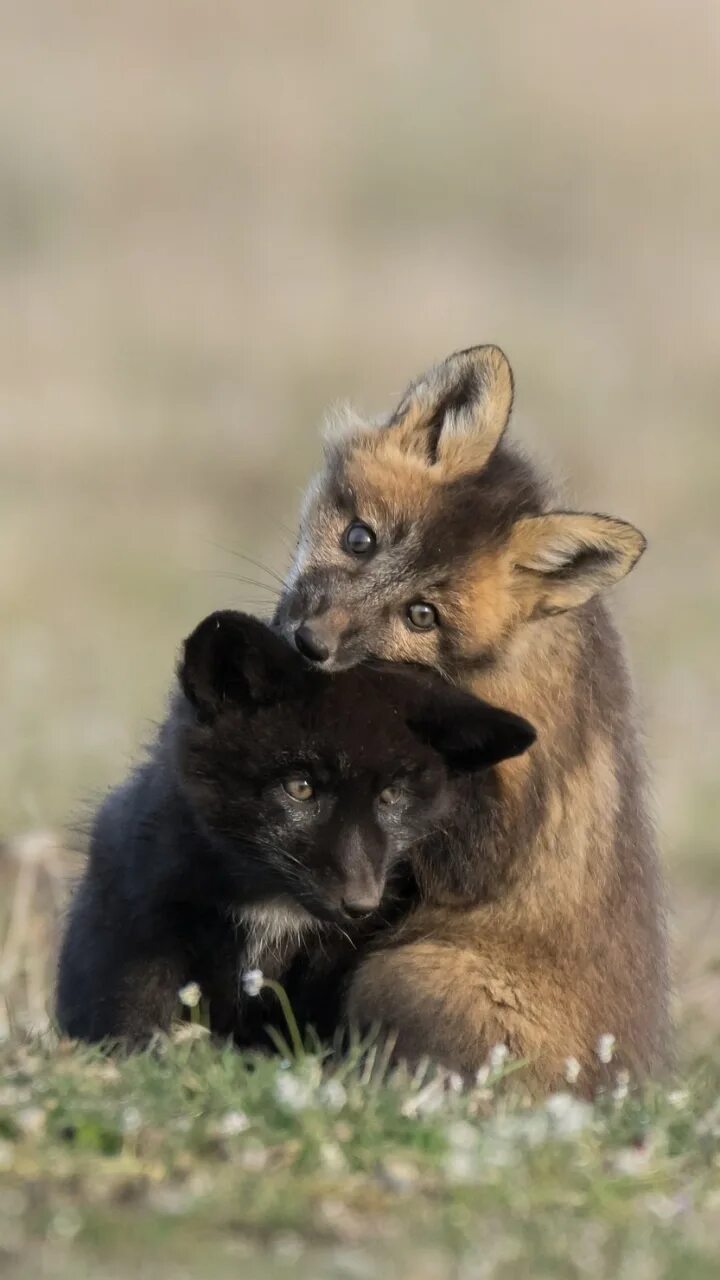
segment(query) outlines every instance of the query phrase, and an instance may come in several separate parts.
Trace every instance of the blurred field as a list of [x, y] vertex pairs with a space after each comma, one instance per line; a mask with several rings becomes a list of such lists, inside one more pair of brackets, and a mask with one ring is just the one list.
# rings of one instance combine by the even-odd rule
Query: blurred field
[[492, 339], [507, 349], [518, 378], [514, 433], [566, 480], [573, 501], [632, 519], [648, 533], [651, 551], [618, 596], [646, 711], [660, 822], [677, 912], [681, 1012], [718, 1003], [710, 962], [719, 955], [720, 551], [717, 333], [720, 327], [719, 15], [709, 0], [531, 6], [392, 2], [381, 7], [298, 2], [262, 7], [222, 0], [126, 0], [123, 5], [6, 0], [2, 7], [0, 149], [0, 563], [2, 752], [0, 810], [6, 916], [2, 977], [24, 975], [14, 994], [15, 1015], [39, 1019], [47, 993], [47, 915], [63, 885], [54, 871], [66, 824], [127, 767], [162, 708], [178, 641], [207, 609], [220, 605], [271, 606], [273, 578], [232, 555], [239, 551], [282, 571], [302, 489], [319, 456], [317, 425], [330, 401], [348, 395], [372, 412], [391, 403], [412, 375], [454, 348]]

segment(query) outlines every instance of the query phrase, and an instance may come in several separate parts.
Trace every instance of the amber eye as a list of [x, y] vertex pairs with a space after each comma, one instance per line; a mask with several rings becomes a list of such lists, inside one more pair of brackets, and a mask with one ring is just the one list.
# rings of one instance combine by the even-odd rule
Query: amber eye
[[306, 776], [299, 775], [286, 779], [283, 783], [284, 790], [294, 801], [304, 802], [312, 799], [314, 792], [314, 788], [311, 782]]
[[356, 521], [350, 524], [344, 534], [344, 543], [346, 550], [355, 555], [362, 556], [371, 552], [376, 547], [376, 536], [373, 530], [363, 522]]
[[396, 804], [401, 798], [403, 793], [402, 788], [398, 785], [391, 785], [383, 789], [379, 796], [379, 800], [382, 805], [389, 806]]
[[407, 620], [414, 629], [421, 630], [429, 630], [438, 625], [438, 615], [434, 606], [426, 602], [413, 602], [407, 607], [406, 614]]

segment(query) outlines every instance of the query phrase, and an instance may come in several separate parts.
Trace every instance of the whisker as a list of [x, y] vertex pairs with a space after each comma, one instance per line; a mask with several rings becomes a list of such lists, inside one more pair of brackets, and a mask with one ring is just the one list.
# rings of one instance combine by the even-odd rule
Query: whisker
[[245, 561], [264, 572], [273, 578], [284, 588], [285, 584], [284, 578], [276, 571], [258, 560], [246, 554], [229, 547], [216, 543], [210, 543], [214, 546], [228, 554]]
[[229, 579], [244, 585], [250, 585], [266, 591], [276, 597], [279, 595], [279, 589], [272, 584], [253, 579], [224, 570], [216, 570], [210, 569], [198, 571], [211, 576]]
[[[252, 599], [243, 596], [238, 598], [237, 605], [243, 610], [250, 606], [255, 609], [269, 609], [273, 602], [266, 599]], [[261, 620], [265, 621], [267, 620], [264, 616]]]
[[302, 870], [306, 870], [305, 866], [298, 858], [291, 854], [286, 850], [278, 850], [278, 851], [284, 859], [293, 864], [299, 866]]
[[288, 534], [294, 541], [297, 541], [298, 532], [296, 528], [290, 527], [278, 518], [274, 521], [278, 527]]

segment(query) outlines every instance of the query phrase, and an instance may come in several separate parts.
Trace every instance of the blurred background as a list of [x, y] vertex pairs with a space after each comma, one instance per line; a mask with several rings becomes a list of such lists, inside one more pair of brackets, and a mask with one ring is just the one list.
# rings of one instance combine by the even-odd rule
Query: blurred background
[[506, 349], [517, 375], [513, 433], [565, 483], [568, 501], [635, 521], [649, 536], [650, 550], [616, 595], [645, 712], [674, 921], [680, 1014], [684, 1025], [711, 1031], [720, 1020], [720, 662], [720, 379], [716, 346], [720, 320], [720, 12], [712, 0], [521, 4], [386, 0], [382, 7], [289, 0], [268, 7], [223, 0], [130, 0], [114, 5], [62, 0], [7, 0], [2, 6], [0, 148], [0, 700], [3, 750], [0, 759], [0, 979], [9, 997], [0, 1018], [42, 1022], [46, 1012], [53, 924], [65, 887], [69, 823], [128, 768], [162, 711], [179, 640], [213, 606], [271, 609], [275, 580], [238, 553], [283, 573], [303, 487], [320, 458], [318, 425], [329, 403], [346, 396], [371, 413], [392, 406], [409, 379], [453, 349], [491, 340]]

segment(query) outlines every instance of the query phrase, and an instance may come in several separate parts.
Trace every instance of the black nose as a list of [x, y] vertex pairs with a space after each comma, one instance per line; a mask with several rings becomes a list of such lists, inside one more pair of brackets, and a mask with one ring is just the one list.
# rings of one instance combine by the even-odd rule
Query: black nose
[[316, 636], [307, 624], [303, 624], [295, 632], [295, 644], [300, 653], [305, 657], [317, 663], [323, 663], [330, 657], [330, 651], [326, 644]]
[[344, 900], [342, 904], [343, 910], [346, 915], [352, 919], [359, 920], [368, 916], [378, 907], [378, 901], [374, 899], [372, 900]]

